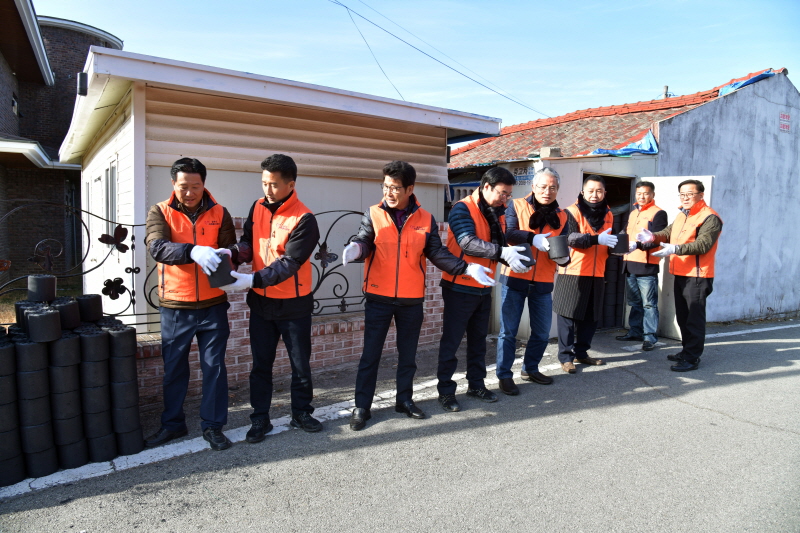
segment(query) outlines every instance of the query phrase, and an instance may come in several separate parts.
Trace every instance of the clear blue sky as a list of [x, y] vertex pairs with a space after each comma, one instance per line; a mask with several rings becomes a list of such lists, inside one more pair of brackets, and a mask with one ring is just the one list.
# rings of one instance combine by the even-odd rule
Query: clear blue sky
[[[523, 102], [551, 117], [581, 109], [655, 99], [666, 84], [677, 96], [705, 90], [759, 69], [787, 67], [797, 87], [800, 79], [800, 0], [656, 1], [596, 1], [550, 2], [493, 0], [338, 0], [381, 26], [475, 78], [473, 74], [381, 16], [374, 9]], [[345, 9], [327, 0], [249, 1], [169, 0], [33, 0], [37, 14], [72, 19], [104, 29], [124, 40], [124, 50], [312, 83], [394, 98], [400, 97], [381, 72]], [[392, 82], [406, 100], [501, 118], [505, 127], [543, 116], [505, 99], [451, 71], [354, 15], [356, 22]]]

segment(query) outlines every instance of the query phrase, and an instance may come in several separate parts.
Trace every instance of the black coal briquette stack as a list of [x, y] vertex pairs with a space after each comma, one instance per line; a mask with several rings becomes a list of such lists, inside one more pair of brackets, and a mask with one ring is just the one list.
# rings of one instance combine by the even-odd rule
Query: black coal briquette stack
[[93, 330], [87, 327], [80, 335], [81, 345], [81, 397], [83, 412], [84, 432], [88, 442], [89, 458], [92, 462], [108, 461], [117, 456], [116, 438], [113, 430], [108, 365], [109, 355], [109, 337], [108, 333], [99, 329]]
[[80, 398], [81, 380], [81, 351], [80, 336], [65, 330], [60, 338], [48, 344], [50, 365], [49, 370], [54, 438], [58, 453], [59, 463], [62, 468], [75, 468], [88, 463], [88, 444], [85, 438]]
[[19, 428], [18, 405], [16, 387], [16, 372], [15, 345], [6, 341], [0, 344], [0, 486], [7, 486], [20, 482], [26, 478], [25, 460], [22, 451]]
[[52, 275], [42, 274], [28, 275], [28, 300], [36, 302], [51, 302], [56, 299], [56, 277]]
[[142, 429], [140, 422], [138, 384], [135, 355], [137, 351], [136, 334], [135, 329], [131, 327], [108, 328], [110, 353], [109, 364], [111, 383], [112, 413], [112, 419], [117, 441], [119, 455], [129, 455], [138, 453], [144, 448], [144, 441]]

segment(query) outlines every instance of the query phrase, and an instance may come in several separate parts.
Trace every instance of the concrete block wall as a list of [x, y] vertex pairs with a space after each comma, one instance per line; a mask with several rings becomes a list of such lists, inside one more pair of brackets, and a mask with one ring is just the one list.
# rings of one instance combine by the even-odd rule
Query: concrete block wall
[[[312, 348], [311, 367], [316, 370], [359, 360], [363, 346], [364, 312], [342, 315], [314, 317], [312, 328]], [[229, 317], [231, 332], [227, 347], [226, 360], [229, 386], [236, 386], [248, 382], [252, 363], [248, 332], [249, 312], [244, 293], [229, 295], [230, 304]], [[160, 335], [139, 335], [138, 364], [138, 374], [140, 389], [140, 406], [144, 408], [160, 408], [162, 401], [163, 364]], [[438, 343], [442, 330], [443, 303], [439, 283], [442, 273], [428, 261], [427, 266], [427, 291], [424, 307], [425, 316], [419, 340], [420, 347]], [[196, 398], [201, 395], [202, 379], [197, 346], [193, 343], [189, 357], [191, 372], [188, 396]], [[291, 369], [283, 342], [278, 347], [273, 373], [276, 377], [291, 374]], [[396, 331], [391, 327], [384, 346], [384, 355], [396, 352]], [[439, 223], [440, 234], [444, 243], [447, 238], [447, 223]], [[352, 379], [355, 384], [355, 372]]]

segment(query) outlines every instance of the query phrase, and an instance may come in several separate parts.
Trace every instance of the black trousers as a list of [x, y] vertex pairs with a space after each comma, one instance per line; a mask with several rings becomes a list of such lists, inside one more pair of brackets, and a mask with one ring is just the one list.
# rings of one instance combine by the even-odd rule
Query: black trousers
[[557, 321], [558, 343], [559, 349], [558, 358], [561, 363], [572, 362], [574, 358], [582, 359], [586, 357], [588, 351], [591, 347], [591, 342], [597, 327], [597, 321], [591, 320], [579, 320], [559, 315], [557, 315]]
[[713, 291], [713, 278], [707, 278], [675, 276], [674, 281], [674, 296], [677, 320], [681, 333], [683, 347], [681, 356], [685, 360], [693, 363], [699, 360], [704, 350], [706, 322], [706, 299]]
[[456, 355], [465, 331], [467, 335], [467, 370], [466, 374], [469, 388], [475, 389], [484, 387], [484, 380], [486, 376], [486, 345], [492, 301], [491, 294], [479, 295], [463, 293], [442, 287], [444, 305], [442, 334], [440, 344], [437, 377], [439, 382], [437, 387], [440, 395], [456, 393], [457, 384], [452, 378], [458, 363]]
[[313, 413], [314, 409], [311, 405], [313, 390], [310, 365], [311, 347], [311, 315], [291, 320], [266, 320], [251, 310], [249, 329], [251, 347], [253, 358], [253, 365], [250, 375], [250, 399], [253, 410], [250, 420], [269, 419], [269, 413], [273, 391], [273, 368], [278, 342], [282, 338], [287, 350], [292, 371], [291, 386], [291, 408], [293, 416], [304, 412]]
[[355, 406], [359, 408], [370, 409], [374, 397], [379, 366], [385, 340], [393, 318], [395, 322], [398, 356], [396, 379], [396, 402], [403, 402], [412, 399], [413, 379], [417, 368], [416, 361], [416, 352], [424, 316], [422, 303], [409, 306], [399, 306], [367, 299], [365, 303], [365, 323], [363, 352], [360, 360], [356, 379]]

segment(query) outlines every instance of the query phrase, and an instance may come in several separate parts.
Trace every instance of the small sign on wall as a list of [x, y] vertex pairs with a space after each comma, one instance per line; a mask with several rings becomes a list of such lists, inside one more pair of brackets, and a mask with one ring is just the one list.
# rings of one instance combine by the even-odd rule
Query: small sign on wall
[[782, 112], [779, 115], [779, 131], [786, 133], [791, 133], [791, 129], [790, 124], [791, 114]]

